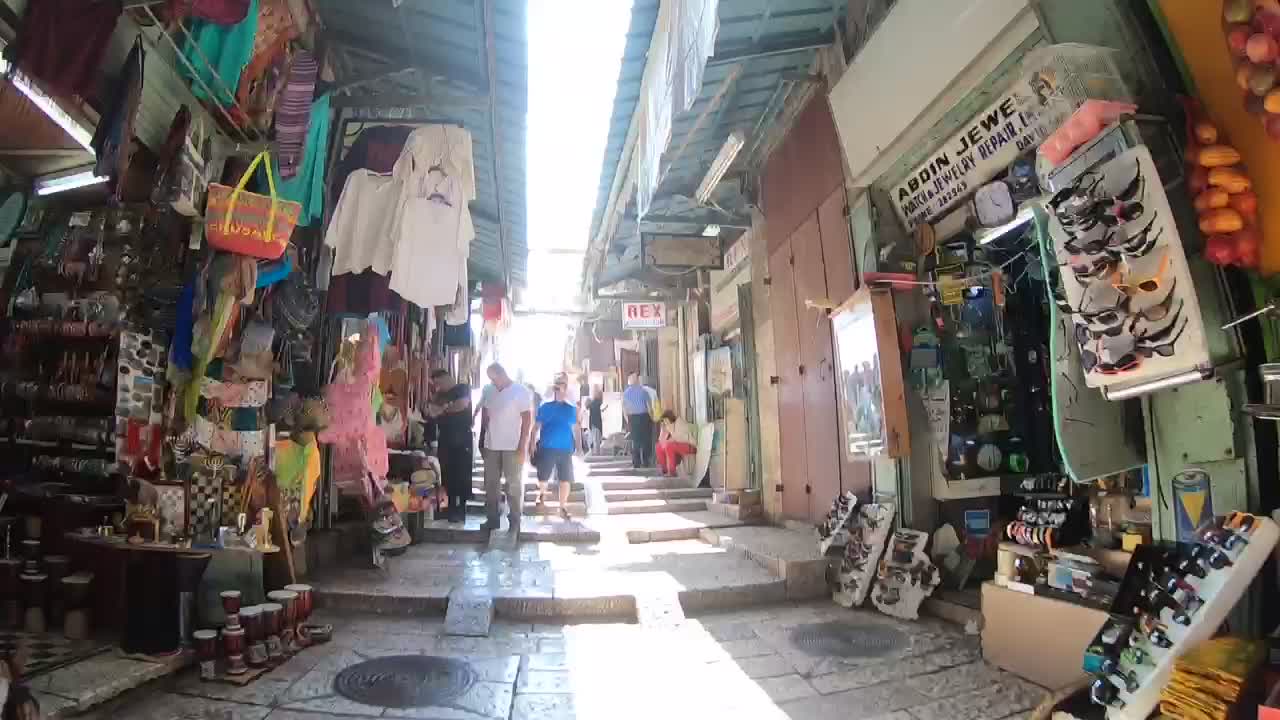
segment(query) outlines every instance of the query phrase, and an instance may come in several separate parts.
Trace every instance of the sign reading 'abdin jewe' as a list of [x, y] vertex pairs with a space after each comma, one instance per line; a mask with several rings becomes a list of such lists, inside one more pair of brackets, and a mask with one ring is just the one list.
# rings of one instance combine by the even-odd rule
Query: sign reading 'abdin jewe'
[[971, 121], [963, 131], [946, 141], [931, 157], [890, 191], [896, 212], [908, 231], [921, 224], [935, 219], [944, 211], [1005, 169], [1023, 152], [1038, 145], [1048, 134], [1050, 129], [1044, 127], [1033, 110], [1034, 100], [1016, 88], [1010, 90]]
[[623, 302], [622, 307], [622, 325], [624, 329], [657, 329], [666, 327], [666, 308], [663, 302]]

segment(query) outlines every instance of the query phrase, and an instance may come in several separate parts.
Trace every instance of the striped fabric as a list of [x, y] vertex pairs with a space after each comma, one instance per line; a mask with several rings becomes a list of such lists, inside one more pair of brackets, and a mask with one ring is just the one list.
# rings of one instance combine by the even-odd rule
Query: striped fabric
[[311, 107], [318, 70], [318, 64], [314, 56], [306, 50], [299, 50], [294, 57], [283, 92], [281, 93], [275, 116], [276, 150], [280, 176], [287, 179], [295, 176], [304, 159], [305, 143], [309, 126]]

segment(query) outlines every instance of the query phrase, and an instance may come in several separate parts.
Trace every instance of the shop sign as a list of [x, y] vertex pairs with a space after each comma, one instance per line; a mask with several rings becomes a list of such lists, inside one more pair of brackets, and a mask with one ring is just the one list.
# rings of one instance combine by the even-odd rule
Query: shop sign
[[1040, 114], [1033, 95], [1019, 86], [1010, 90], [973, 119], [961, 132], [949, 139], [927, 160], [890, 191], [896, 213], [909, 232], [921, 223], [931, 221], [1006, 168], [1021, 154], [1043, 141], [1051, 129], [1039, 120]]
[[622, 324], [624, 329], [657, 329], [666, 327], [666, 308], [664, 303], [658, 302], [623, 302], [622, 307]]

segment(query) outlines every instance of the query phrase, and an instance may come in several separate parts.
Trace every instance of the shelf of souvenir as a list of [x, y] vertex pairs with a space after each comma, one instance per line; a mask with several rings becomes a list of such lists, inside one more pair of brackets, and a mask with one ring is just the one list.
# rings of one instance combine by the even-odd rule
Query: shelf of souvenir
[[886, 503], [861, 505], [851, 517], [846, 528], [848, 536], [840, 566], [836, 572], [836, 590], [832, 592], [833, 601], [845, 607], [857, 607], [862, 605], [870, 590], [893, 525], [895, 514], [895, 505]]
[[1087, 387], [1117, 390], [1180, 375], [1209, 366], [1209, 357], [1200, 307], [1175, 219], [1149, 148], [1139, 145], [1079, 174], [1048, 200], [1049, 231], [1065, 297], [1056, 299], [1062, 311], [1072, 316], [1069, 342], [1079, 356]]
[[1142, 563], [1143, 553], [1136, 553], [1116, 604], [1135, 593], [1134, 607], [1117, 607], [1086, 651], [1084, 667], [1095, 675], [1089, 694], [1096, 704], [1106, 706], [1109, 720], [1138, 720], [1149, 717], [1155, 709], [1180, 657], [1214, 635], [1270, 556], [1280, 536], [1280, 527], [1269, 518], [1241, 512], [1211, 520], [1197, 531], [1198, 542], [1184, 551], [1171, 551], [1166, 558]]
[[857, 496], [852, 491], [847, 491], [835, 499], [830, 510], [822, 522], [816, 526], [819, 553], [824, 556], [830, 548], [842, 546], [848, 541], [848, 530], [847, 526], [858, 502]]
[[917, 530], [899, 529], [893, 533], [888, 550], [881, 561], [871, 595], [872, 602], [881, 612], [894, 617], [911, 620], [917, 619], [919, 606], [941, 582], [940, 573], [924, 551], [929, 538], [928, 534]]

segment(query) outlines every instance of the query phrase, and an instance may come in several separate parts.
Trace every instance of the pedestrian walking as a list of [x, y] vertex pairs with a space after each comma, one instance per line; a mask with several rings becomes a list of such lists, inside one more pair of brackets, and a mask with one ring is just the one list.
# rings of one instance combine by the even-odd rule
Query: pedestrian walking
[[631, 437], [633, 469], [653, 467], [654, 447], [653, 421], [650, 408], [653, 395], [651, 390], [642, 384], [638, 374], [632, 374], [629, 378], [629, 385], [623, 393], [622, 400], [623, 409]]
[[603, 440], [603, 412], [608, 406], [604, 403], [603, 392], [602, 388], [596, 386], [587, 404], [588, 420], [588, 427], [591, 453], [596, 454], [600, 453]]
[[548, 482], [554, 472], [559, 504], [559, 516], [566, 521], [571, 519], [567, 506], [570, 489], [574, 479], [573, 456], [576, 449], [575, 428], [577, 417], [577, 408], [567, 400], [568, 388], [564, 382], [558, 381], [553, 386], [550, 400], [539, 406], [534, 432], [535, 439], [535, 464], [538, 482], [537, 509], [540, 514], [545, 514], [545, 495]]
[[501, 364], [493, 363], [487, 370], [487, 374], [496, 389], [484, 405], [489, 417], [484, 454], [484, 465], [486, 521], [481, 529], [494, 531], [500, 527], [499, 512], [499, 493], [500, 481], [505, 480], [505, 489], [508, 501], [510, 530], [518, 537], [523, 501], [523, 470], [532, 424], [533, 400], [527, 387], [514, 382]]

